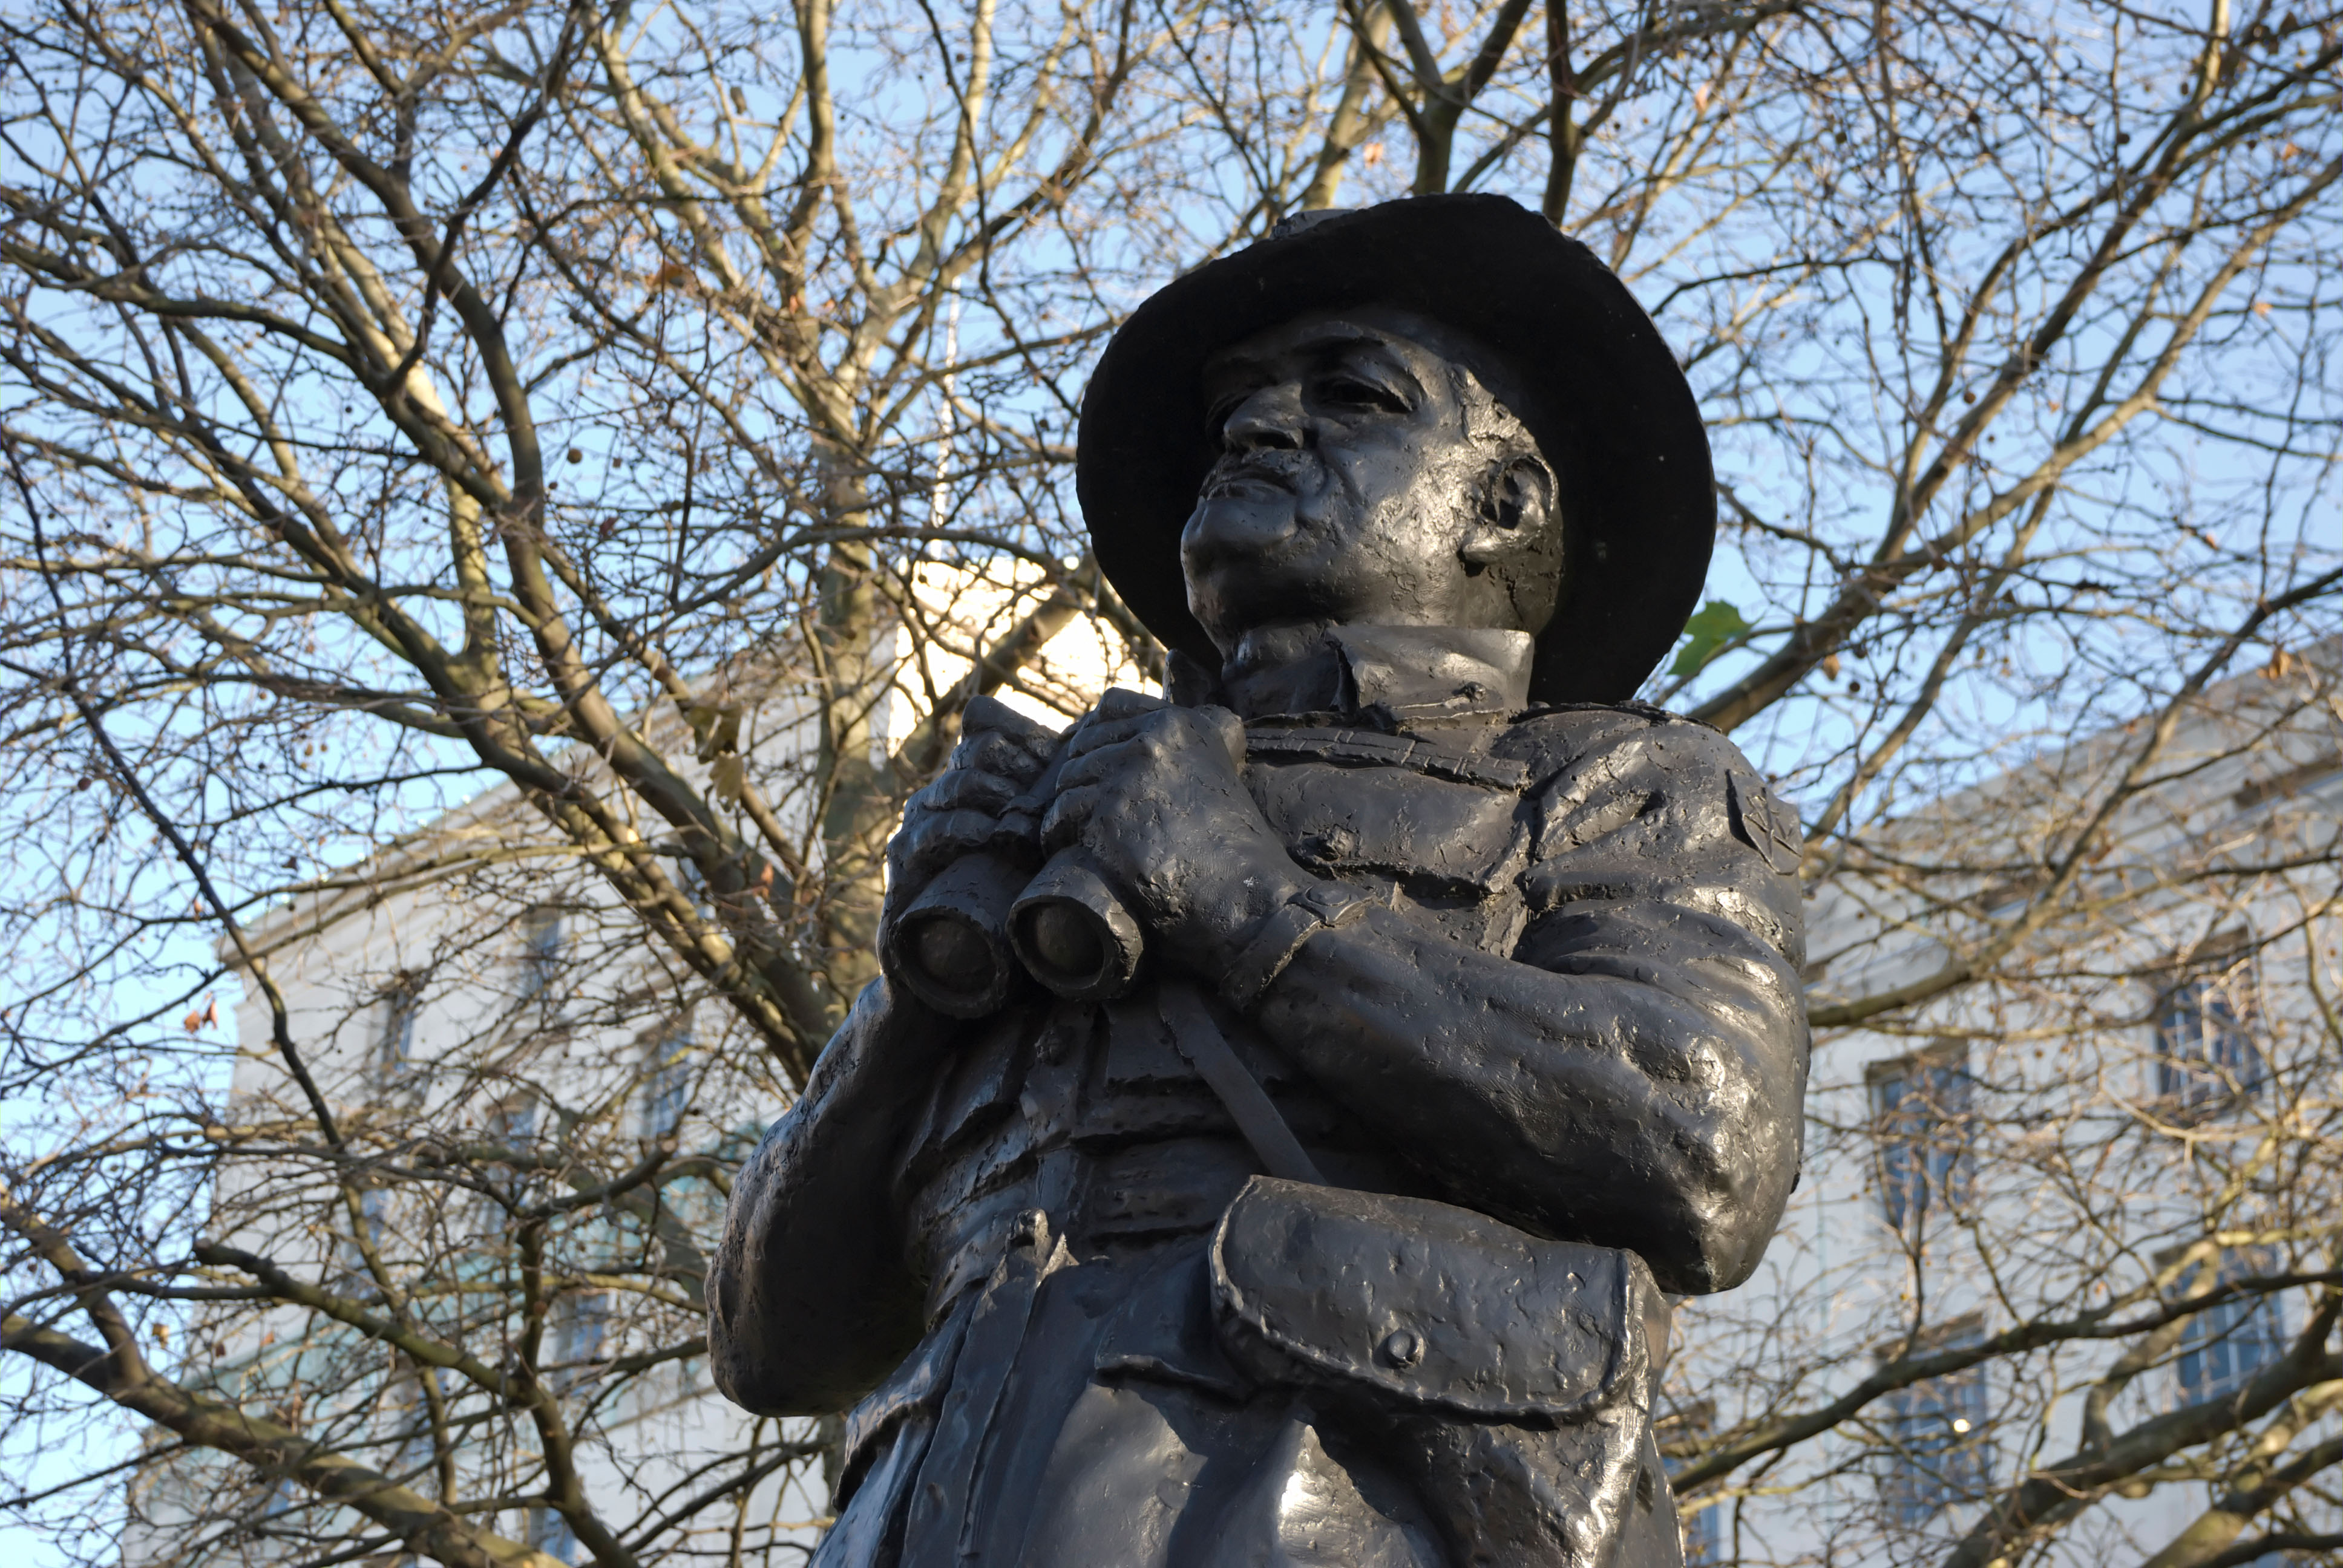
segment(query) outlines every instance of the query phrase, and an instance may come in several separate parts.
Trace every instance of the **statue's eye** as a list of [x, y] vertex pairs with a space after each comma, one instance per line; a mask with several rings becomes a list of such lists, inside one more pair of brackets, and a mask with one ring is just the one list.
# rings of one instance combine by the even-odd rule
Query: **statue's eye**
[[1372, 410], [1393, 413], [1406, 413], [1409, 407], [1404, 398], [1390, 388], [1356, 376], [1336, 375], [1327, 378], [1319, 387], [1319, 395], [1325, 403], [1337, 407]]

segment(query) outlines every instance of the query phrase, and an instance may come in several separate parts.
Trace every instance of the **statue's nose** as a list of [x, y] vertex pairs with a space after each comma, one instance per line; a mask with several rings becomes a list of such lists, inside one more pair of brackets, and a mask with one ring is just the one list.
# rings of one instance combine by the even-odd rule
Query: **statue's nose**
[[1298, 388], [1288, 383], [1262, 387], [1245, 398], [1225, 419], [1222, 428], [1223, 446], [1230, 451], [1298, 450], [1303, 446], [1302, 435], [1302, 415]]

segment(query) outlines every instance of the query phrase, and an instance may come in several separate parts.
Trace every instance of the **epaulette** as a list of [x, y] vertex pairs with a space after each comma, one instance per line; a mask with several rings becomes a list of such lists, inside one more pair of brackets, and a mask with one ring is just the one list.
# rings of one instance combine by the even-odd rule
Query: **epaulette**
[[1694, 724], [1715, 729], [1704, 720], [1634, 699], [1613, 703], [1587, 702], [1554, 702], [1534, 704], [1513, 716], [1513, 722], [1521, 722], [1547, 715], [1586, 712], [1618, 713], [1642, 719], [1652, 724], [1666, 722]]

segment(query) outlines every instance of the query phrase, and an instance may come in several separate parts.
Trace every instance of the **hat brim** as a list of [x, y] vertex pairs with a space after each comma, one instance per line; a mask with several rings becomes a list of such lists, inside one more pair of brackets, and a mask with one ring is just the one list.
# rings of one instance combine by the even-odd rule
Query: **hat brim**
[[1699, 598], [1715, 535], [1715, 502], [1708, 441], [1695, 402], [1674, 357], [1625, 286], [1588, 250], [1508, 197], [1469, 195], [1407, 198], [1332, 216], [1206, 265], [1167, 286], [1139, 307], [1108, 345], [1084, 396], [1078, 444], [1077, 489], [1100, 566], [1130, 608], [1161, 641], [1216, 668], [1221, 656], [1189, 609], [1178, 540], [1218, 448], [1207, 432], [1202, 368], [1215, 352], [1306, 312], [1375, 305], [1417, 312], [1479, 341], [1528, 395], [1507, 397], [1563, 475], [1566, 573], [1562, 602], [1539, 640], [1530, 695], [1541, 703], [1628, 699], [1672, 646]]

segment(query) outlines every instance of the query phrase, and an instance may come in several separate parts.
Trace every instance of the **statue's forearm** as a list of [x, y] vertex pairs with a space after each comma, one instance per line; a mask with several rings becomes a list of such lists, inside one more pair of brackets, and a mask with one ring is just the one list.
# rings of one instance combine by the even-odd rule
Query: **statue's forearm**
[[763, 1413], [821, 1413], [842, 1409], [875, 1383], [918, 1342], [924, 1290], [907, 1261], [890, 1181], [905, 1121], [929, 1083], [947, 1023], [874, 981], [820, 1058], [798, 1103], [770, 1131], [738, 1175], [710, 1282], [710, 1348], [714, 1376], [729, 1398]]
[[1262, 1029], [1332, 1094], [1403, 1148], [1459, 1199], [1551, 1233], [1636, 1249], [1670, 1290], [1720, 1290], [1745, 1276], [1777, 1222], [1795, 1175], [1805, 1042], [1787, 967], [1753, 942], [1684, 950], [1678, 927], [1671, 952], [1637, 952], [1634, 942], [1584, 951], [1558, 972], [1483, 952], [1425, 930], [1402, 914], [1382, 910], [1308, 940], [1262, 999]]

